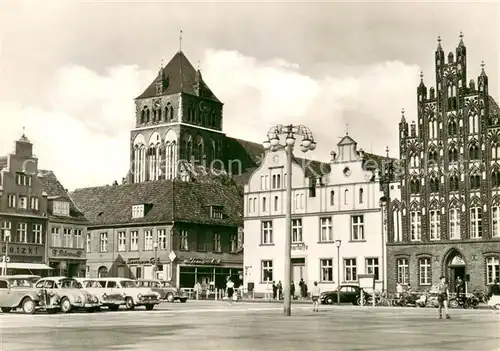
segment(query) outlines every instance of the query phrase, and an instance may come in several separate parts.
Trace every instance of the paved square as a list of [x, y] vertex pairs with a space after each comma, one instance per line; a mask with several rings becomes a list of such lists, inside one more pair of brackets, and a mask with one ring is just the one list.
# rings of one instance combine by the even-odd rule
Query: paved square
[[106, 312], [91, 314], [77, 313], [65, 315], [44, 315], [0, 314], [1, 350], [12, 351], [28, 350], [32, 351], [65, 350], [85, 351], [90, 350], [127, 350], [131, 351], [178, 350], [388, 350], [500, 350], [500, 317], [487, 310], [452, 310], [452, 320], [437, 320], [437, 309], [397, 308], [341, 306], [325, 307], [318, 313], [311, 312], [311, 306], [297, 305], [293, 307], [293, 317], [283, 317], [281, 306], [256, 303], [243, 303], [230, 306], [225, 303], [192, 301], [187, 304], [163, 304], [160, 310], [150, 311], [138, 310], [134, 311]]

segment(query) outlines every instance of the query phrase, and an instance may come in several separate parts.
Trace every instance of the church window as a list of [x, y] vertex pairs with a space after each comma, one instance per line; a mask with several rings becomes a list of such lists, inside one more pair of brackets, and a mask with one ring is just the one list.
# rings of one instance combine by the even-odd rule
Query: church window
[[448, 135], [451, 136], [455, 136], [457, 133], [457, 125], [456, 121], [453, 120], [448, 123]]
[[457, 175], [452, 175], [449, 180], [450, 186], [450, 191], [458, 191], [459, 189], [459, 179]]
[[456, 147], [452, 146], [449, 150], [448, 154], [449, 158], [449, 162], [457, 162], [458, 160], [458, 151]]
[[471, 145], [469, 149], [469, 159], [472, 160], [478, 160], [480, 158], [479, 153], [479, 147], [476, 145]]
[[438, 154], [436, 150], [433, 150], [429, 151], [429, 161], [436, 161], [437, 163], [438, 155]]
[[477, 134], [479, 131], [479, 124], [478, 117], [477, 113], [473, 113], [470, 117], [469, 115], [469, 133], [473, 134]]
[[432, 177], [430, 180], [429, 184], [430, 186], [430, 192], [433, 193], [438, 193], [439, 191], [439, 181], [436, 177]]
[[470, 188], [473, 189], [479, 189], [481, 184], [481, 178], [479, 174], [478, 174], [475, 173], [470, 176]]
[[420, 185], [418, 179], [414, 178], [410, 181], [410, 193], [413, 194], [418, 194], [420, 191]]
[[497, 169], [495, 169], [492, 173], [492, 185], [495, 187], [500, 187], [500, 171]]
[[500, 159], [500, 145], [498, 144], [493, 144], [491, 149], [492, 157], [493, 160]]

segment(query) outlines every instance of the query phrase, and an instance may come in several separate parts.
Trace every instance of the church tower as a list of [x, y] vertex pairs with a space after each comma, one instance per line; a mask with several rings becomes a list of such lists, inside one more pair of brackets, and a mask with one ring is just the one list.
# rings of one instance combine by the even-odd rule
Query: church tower
[[180, 172], [179, 165], [194, 164], [217, 168], [217, 161], [223, 159], [223, 143], [226, 137], [222, 131], [222, 117], [223, 105], [206, 84], [199, 69], [195, 69], [180, 49], [173, 57], [166, 66], [160, 68], [157, 76], [141, 95], [135, 99], [136, 109], [136, 120], [135, 127], [131, 132], [130, 146], [131, 154], [131, 181], [135, 183], [165, 179], [173, 179], [178, 177]]

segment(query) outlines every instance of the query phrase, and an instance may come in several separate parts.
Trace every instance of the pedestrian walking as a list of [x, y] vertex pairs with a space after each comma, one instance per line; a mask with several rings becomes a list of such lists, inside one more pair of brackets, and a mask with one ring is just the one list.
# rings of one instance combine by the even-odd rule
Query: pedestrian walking
[[293, 281], [292, 280], [290, 288], [291, 300], [294, 300], [295, 296], [295, 285]]
[[226, 292], [228, 299], [229, 303], [232, 304], [234, 291], [234, 284], [231, 279], [230, 276], [227, 280], [226, 285]]
[[278, 300], [281, 300], [283, 296], [283, 287], [281, 281], [279, 281], [277, 285], [278, 293]]
[[437, 287], [438, 292], [439, 312], [439, 319], [442, 319], [442, 312], [443, 306], [445, 311], [446, 319], [450, 319], [451, 318], [448, 311], [449, 292], [449, 288], [445, 278], [446, 277], [442, 276], [440, 278], [440, 282]]
[[274, 280], [272, 283], [273, 301], [274, 300], [278, 299], [277, 298], [277, 294], [278, 288]]
[[299, 282], [299, 286], [300, 296], [302, 298], [304, 297], [303, 292], [303, 287], [305, 283], [302, 277]]
[[312, 289], [311, 296], [312, 294], [313, 310], [315, 312], [319, 312], [319, 307], [318, 309], [319, 303], [320, 293], [320, 289], [317, 282], [315, 281]]

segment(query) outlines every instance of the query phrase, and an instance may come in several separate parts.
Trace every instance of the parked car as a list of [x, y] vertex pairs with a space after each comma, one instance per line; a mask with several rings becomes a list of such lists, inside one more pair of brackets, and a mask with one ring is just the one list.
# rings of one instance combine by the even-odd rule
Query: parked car
[[[341, 303], [344, 302], [352, 303], [354, 305], [358, 305], [360, 301], [361, 289], [359, 286], [353, 285], [341, 285], [338, 290], [330, 291], [326, 291], [322, 293], [321, 292], [320, 301], [323, 304], [332, 304], [337, 303], [337, 295], [339, 294]], [[369, 295], [366, 294], [365, 300], [367, 300]]]
[[169, 302], [179, 301], [186, 304], [188, 297], [183, 295], [183, 291], [171, 285], [171, 283], [167, 281], [141, 279], [136, 281], [139, 287], [146, 287], [160, 294], [160, 299], [165, 300]]
[[22, 309], [25, 314], [33, 314], [37, 310], [46, 309], [50, 312], [56, 312], [55, 306], [51, 308], [50, 301], [55, 305], [59, 301], [52, 295], [49, 299], [49, 305], [42, 297], [42, 292], [34, 287], [36, 281], [38, 281], [41, 277], [34, 275], [15, 275], [11, 276], [0, 276], [0, 307], [3, 313], [8, 313], [17, 309]]
[[117, 311], [121, 305], [125, 305], [126, 293], [121, 293], [117, 291], [113, 292], [108, 292], [104, 289], [106, 282], [93, 279], [83, 279], [79, 281], [82, 283], [84, 289], [93, 295], [97, 296], [101, 305], [107, 308], [112, 311]]
[[100, 306], [99, 299], [94, 295], [84, 290], [82, 284], [73, 278], [63, 277], [48, 277], [40, 279], [36, 284], [35, 287], [39, 289], [45, 289], [51, 293], [58, 295], [60, 301], [59, 305], [60, 309], [63, 313], [67, 313], [75, 309], [83, 309], [89, 312], [95, 312]]
[[96, 278], [95, 280], [101, 283], [106, 294], [113, 295], [117, 293], [125, 296], [125, 305], [127, 309], [132, 310], [137, 306], [144, 306], [148, 310], [152, 310], [154, 306], [160, 303], [160, 294], [151, 290], [151, 288], [147, 288], [139, 287], [135, 281], [127, 278]]

